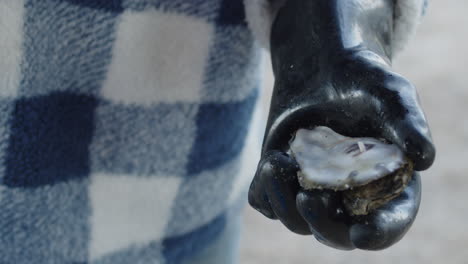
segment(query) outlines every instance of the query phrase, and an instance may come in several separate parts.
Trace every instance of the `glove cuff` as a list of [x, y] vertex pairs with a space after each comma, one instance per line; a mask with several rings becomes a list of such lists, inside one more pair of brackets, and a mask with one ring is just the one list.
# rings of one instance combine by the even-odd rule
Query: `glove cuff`
[[[403, 49], [413, 36], [421, 19], [424, 14], [425, 8], [427, 4], [427, 0], [397, 0], [396, 3], [394, 13], [394, 29], [392, 43], [392, 53], [397, 54]], [[287, 0], [244, 0], [247, 20], [250, 30], [252, 31], [256, 38], [263, 47], [269, 50], [271, 27], [274, 20], [280, 8]]]

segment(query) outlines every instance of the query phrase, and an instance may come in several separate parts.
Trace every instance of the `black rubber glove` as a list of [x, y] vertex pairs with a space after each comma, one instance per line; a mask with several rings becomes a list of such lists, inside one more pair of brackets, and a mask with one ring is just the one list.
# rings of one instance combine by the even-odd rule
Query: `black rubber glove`
[[297, 129], [326, 126], [345, 136], [379, 138], [398, 145], [414, 163], [416, 170], [424, 170], [432, 165], [435, 155], [435, 151], [424, 115], [419, 104], [415, 88], [405, 79], [390, 70], [393, 15], [393, 0], [374, 0], [371, 6], [364, 0], [288, 0], [278, 14], [272, 29], [271, 51], [275, 82], [269, 118], [260, 162], [249, 192], [249, 201], [252, 206], [269, 218], [278, 219], [290, 230], [299, 234], [312, 234], [322, 243], [340, 249], [358, 248], [372, 250], [385, 249], [400, 240], [414, 221], [420, 204], [421, 186], [419, 174], [415, 173], [410, 183], [400, 196], [366, 216], [349, 216], [344, 209], [340, 193], [322, 190], [306, 191], [299, 186], [297, 179], [298, 164], [286, 154], [291, 139]]

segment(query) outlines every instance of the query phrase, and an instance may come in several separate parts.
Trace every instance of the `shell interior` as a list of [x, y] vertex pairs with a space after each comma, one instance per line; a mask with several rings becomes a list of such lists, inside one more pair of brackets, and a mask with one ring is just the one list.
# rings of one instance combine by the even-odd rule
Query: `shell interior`
[[321, 126], [313, 129], [314, 130], [299, 129], [294, 138], [290, 143], [290, 153], [296, 160], [300, 166], [299, 181], [302, 187], [306, 189], [319, 189], [323, 188], [337, 190], [346, 190], [354, 187], [363, 185], [381, 178], [397, 170], [405, 164], [405, 159], [401, 150], [395, 145], [391, 144], [387, 144], [374, 138], [354, 138], [346, 137], [335, 132], [331, 128]]

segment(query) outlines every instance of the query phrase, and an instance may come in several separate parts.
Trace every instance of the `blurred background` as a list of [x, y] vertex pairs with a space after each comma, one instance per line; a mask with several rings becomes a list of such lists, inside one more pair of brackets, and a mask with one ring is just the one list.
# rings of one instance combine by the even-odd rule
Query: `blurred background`
[[[318, 263], [348, 264], [379, 263], [468, 263], [468, 117], [468, 70], [468, 0], [446, 0], [442, 1], [432, 0], [418, 32], [405, 51], [398, 56], [394, 63], [394, 69], [412, 81], [418, 89], [422, 105], [427, 115], [437, 149], [437, 157], [433, 167], [422, 173], [423, 185], [423, 198], [418, 217], [407, 235], [398, 243], [389, 249], [378, 252], [355, 251], [345, 252], [332, 249], [322, 245], [312, 237], [305, 237], [293, 234], [278, 222], [267, 219], [249, 207], [246, 210], [241, 249], [241, 264], [273, 264], [280, 263], [295, 264]], [[265, 68], [264, 106], [266, 107], [273, 83], [269, 60]]]

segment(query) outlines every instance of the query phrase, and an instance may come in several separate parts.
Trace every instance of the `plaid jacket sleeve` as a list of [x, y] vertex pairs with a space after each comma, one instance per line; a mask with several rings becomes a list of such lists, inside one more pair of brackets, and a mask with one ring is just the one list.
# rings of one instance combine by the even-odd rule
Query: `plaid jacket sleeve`
[[258, 95], [260, 51], [246, 23], [243, 2], [239, 0], [0, 0], [0, 263], [177, 263], [208, 246], [224, 228], [230, 215], [238, 212], [235, 206], [244, 200], [246, 188], [254, 171], [248, 164], [255, 163], [258, 137], [249, 130]]

